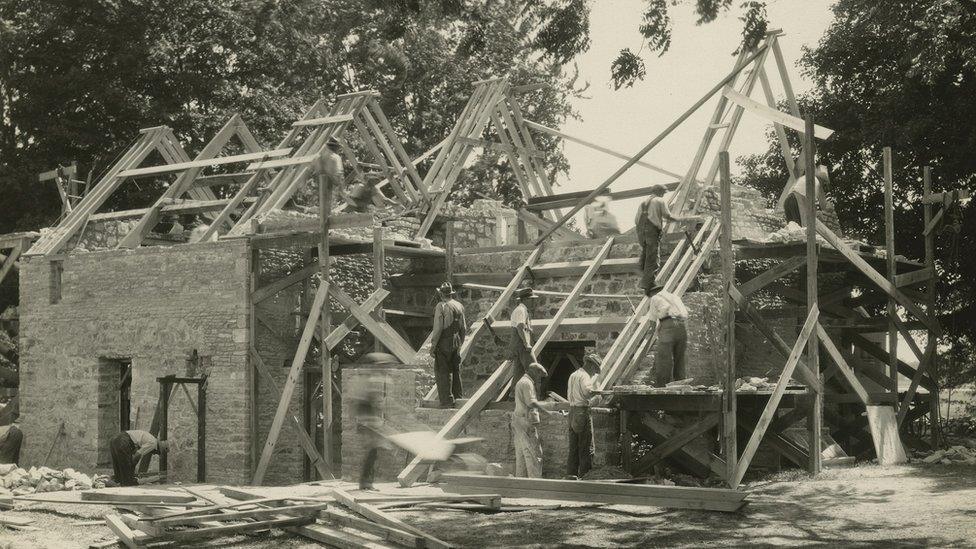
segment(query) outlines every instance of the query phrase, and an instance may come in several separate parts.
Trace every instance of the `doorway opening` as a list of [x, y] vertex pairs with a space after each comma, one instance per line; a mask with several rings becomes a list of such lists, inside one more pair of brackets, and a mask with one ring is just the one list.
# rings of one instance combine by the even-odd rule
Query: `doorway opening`
[[556, 341], [548, 343], [538, 357], [541, 364], [546, 368], [548, 375], [542, 382], [542, 391], [538, 398], [544, 398], [550, 391], [567, 398], [568, 380], [571, 374], [582, 364], [587, 348], [594, 349], [596, 342], [592, 340], [574, 340], [572, 341]]

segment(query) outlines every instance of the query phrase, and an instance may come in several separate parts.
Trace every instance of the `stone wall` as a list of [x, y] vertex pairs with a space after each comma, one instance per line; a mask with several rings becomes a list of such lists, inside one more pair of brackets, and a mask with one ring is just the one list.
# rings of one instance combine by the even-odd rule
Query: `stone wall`
[[[22, 464], [39, 465], [51, 447], [53, 451], [46, 465], [90, 471], [98, 465], [107, 465], [106, 440], [118, 431], [116, 380], [123, 362], [132, 360], [132, 383], [130, 417], [132, 428], [149, 430], [159, 393], [157, 376], [208, 374], [207, 457], [209, 482], [241, 482], [246, 480], [248, 445], [247, 367], [249, 256], [245, 242], [229, 241], [174, 247], [151, 247], [128, 251], [106, 251], [70, 255], [57, 262], [35, 256], [22, 262], [21, 290], [21, 409], [25, 443]], [[177, 389], [170, 405], [170, 480], [194, 480], [196, 471], [196, 418], [185, 394]], [[198, 369], [191, 366], [187, 359], [195, 348], [201, 358]], [[63, 435], [55, 439], [63, 422]]]

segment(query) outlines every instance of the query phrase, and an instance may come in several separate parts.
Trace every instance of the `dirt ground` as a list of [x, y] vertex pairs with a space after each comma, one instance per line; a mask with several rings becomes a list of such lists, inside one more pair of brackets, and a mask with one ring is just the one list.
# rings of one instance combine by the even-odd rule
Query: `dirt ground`
[[[798, 473], [785, 473], [747, 485], [751, 502], [744, 510], [734, 514], [626, 506], [585, 506], [565, 504], [559, 509], [488, 514], [450, 510], [397, 511], [398, 517], [461, 547], [746, 547], [798, 546], [861, 547], [976, 547], [976, 467], [959, 465], [919, 465], [882, 468], [872, 465], [826, 471], [815, 480]], [[0, 528], [0, 547], [82, 548], [112, 536], [107, 526], [73, 526], [71, 522], [95, 519], [111, 511], [109, 507], [39, 504], [21, 510], [3, 512], [34, 520], [40, 530], [26, 533]], [[276, 531], [268, 534], [202, 541], [197, 547], [277, 547], [282, 549], [316, 546], [303, 539]], [[307, 496], [326, 492], [327, 486], [281, 487], [282, 493]], [[406, 491], [384, 484], [384, 493], [441, 493], [433, 486], [419, 486]], [[536, 505], [549, 502], [521, 499], [504, 499], [506, 505]]]

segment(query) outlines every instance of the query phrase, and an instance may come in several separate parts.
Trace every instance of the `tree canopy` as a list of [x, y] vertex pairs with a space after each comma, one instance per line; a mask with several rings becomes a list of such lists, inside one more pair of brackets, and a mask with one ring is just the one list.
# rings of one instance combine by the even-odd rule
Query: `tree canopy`
[[[976, 15], [972, 3], [962, 0], [894, 0], [886, 3], [867, 0], [839, 0], [833, 8], [834, 20], [816, 47], [808, 49], [799, 64], [815, 84], [814, 91], [802, 99], [801, 109], [811, 114], [817, 123], [835, 130], [834, 136], [818, 145], [818, 162], [829, 166], [832, 186], [830, 192], [846, 232], [883, 243], [884, 189], [881, 173], [882, 147], [893, 148], [896, 253], [917, 259], [924, 257], [922, 194], [922, 166], [932, 166], [935, 191], [966, 188], [976, 192], [976, 157], [972, 155], [976, 134], [971, 122], [976, 114]], [[976, 339], [976, 256], [962, 252], [976, 245], [976, 216], [969, 206], [948, 217], [947, 227], [936, 237], [936, 260], [943, 277], [938, 307], [954, 356], [971, 363]], [[771, 133], [768, 152], [739, 160], [745, 169], [744, 182], [760, 189], [770, 198], [776, 198], [786, 180], [786, 167]]]
[[[103, 172], [144, 126], [169, 125], [192, 155], [236, 111], [266, 145], [278, 141], [289, 124], [319, 98], [370, 88], [382, 93], [382, 104], [410, 154], [418, 155], [444, 138], [469, 96], [473, 80], [509, 74], [513, 83], [545, 82], [549, 87], [521, 97], [525, 108], [538, 122], [555, 126], [573, 114], [567, 99], [579, 91], [567, 63], [589, 46], [588, 11], [583, 0], [497, 0], [473, 3], [456, 0], [296, 0], [289, 2], [238, 0], [86, 0], [64, 3], [35, 0], [1, 0], [0, 5], [0, 194], [0, 231], [36, 229], [56, 221], [60, 206], [54, 187], [37, 183], [37, 174], [73, 159], [79, 162], [82, 174]], [[143, 202], [148, 190], [141, 184], [128, 186], [109, 206], [122, 207]], [[553, 170], [565, 169], [565, 160], [552, 140], [542, 139], [540, 143]], [[504, 196], [514, 199], [504, 160], [494, 157], [485, 163], [502, 174], [500, 186]]]

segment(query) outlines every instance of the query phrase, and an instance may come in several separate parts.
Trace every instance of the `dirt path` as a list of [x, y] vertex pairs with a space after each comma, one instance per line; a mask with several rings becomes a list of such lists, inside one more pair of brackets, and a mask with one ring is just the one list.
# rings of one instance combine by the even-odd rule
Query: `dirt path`
[[[912, 465], [884, 469], [872, 466], [827, 471], [815, 480], [785, 474], [749, 487], [752, 503], [739, 513], [731, 514], [623, 506], [582, 507], [571, 504], [557, 510], [540, 510], [492, 515], [461, 511], [437, 510], [398, 512], [397, 516], [441, 538], [466, 547], [688, 547], [718, 546], [731, 547], [815, 546], [834, 547], [976, 547], [976, 467], [955, 465], [918, 466]], [[91, 542], [110, 537], [106, 526], [71, 526], [72, 521], [95, 518], [110, 510], [74, 505], [38, 507], [16, 512], [16, 516], [34, 518], [41, 532], [0, 531], [0, 543], [16, 547], [85, 547]], [[298, 548], [315, 546], [304, 540], [280, 534], [215, 540], [197, 546]], [[540, 504], [538, 500], [505, 500], [506, 504]], [[440, 493], [433, 487], [417, 487], [409, 492]], [[401, 494], [406, 492], [390, 487], [388, 491]]]

